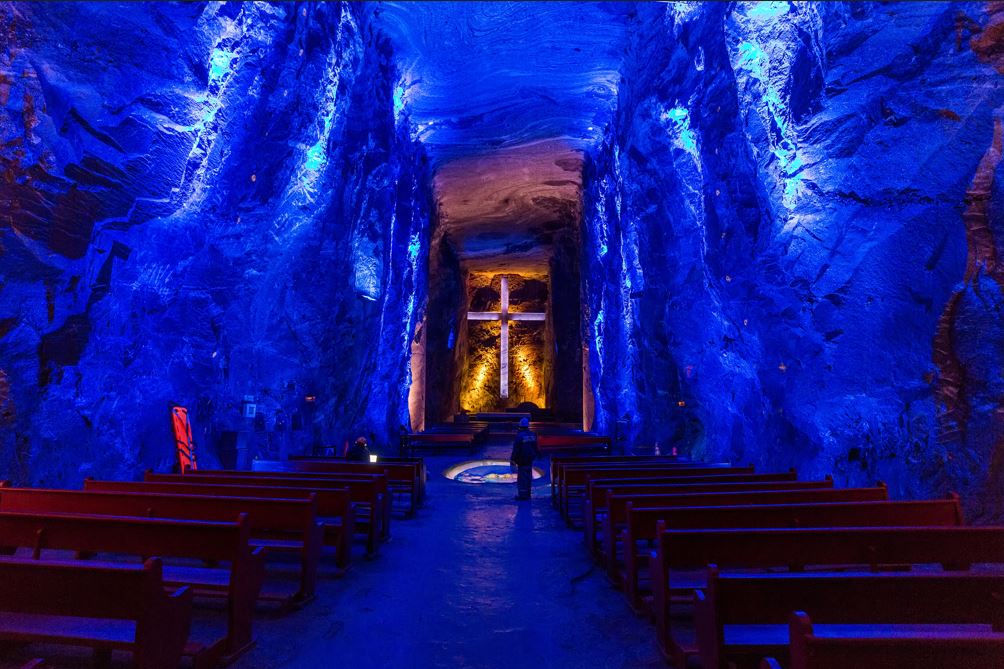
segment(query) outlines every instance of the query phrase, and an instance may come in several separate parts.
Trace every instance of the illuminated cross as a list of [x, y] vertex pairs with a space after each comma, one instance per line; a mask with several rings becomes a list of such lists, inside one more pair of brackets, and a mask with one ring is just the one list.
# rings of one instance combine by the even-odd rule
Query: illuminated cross
[[509, 313], [509, 291], [507, 277], [501, 276], [501, 312], [468, 312], [467, 316], [468, 320], [481, 321], [501, 321], [500, 382], [500, 398], [509, 398], [508, 387], [509, 345], [508, 326], [510, 321], [545, 321], [546, 313], [534, 312]]

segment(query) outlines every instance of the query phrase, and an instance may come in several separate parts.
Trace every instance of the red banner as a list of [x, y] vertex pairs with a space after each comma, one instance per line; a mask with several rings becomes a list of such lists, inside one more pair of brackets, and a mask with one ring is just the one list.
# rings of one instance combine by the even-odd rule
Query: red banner
[[197, 466], [194, 441], [193, 442], [191, 427], [188, 416], [188, 411], [186, 407], [176, 405], [171, 407], [171, 415], [173, 432], [175, 437], [178, 460], [181, 473], [184, 473], [188, 470], [197, 470]]

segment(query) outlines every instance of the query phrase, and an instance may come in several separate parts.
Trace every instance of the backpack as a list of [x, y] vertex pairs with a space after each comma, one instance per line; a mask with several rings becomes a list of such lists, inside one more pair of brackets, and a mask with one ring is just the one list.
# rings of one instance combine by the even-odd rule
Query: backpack
[[513, 458], [517, 465], [525, 466], [531, 465], [534, 459], [538, 455], [537, 440], [536, 436], [530, 433], [518, 433], [514, 451]]

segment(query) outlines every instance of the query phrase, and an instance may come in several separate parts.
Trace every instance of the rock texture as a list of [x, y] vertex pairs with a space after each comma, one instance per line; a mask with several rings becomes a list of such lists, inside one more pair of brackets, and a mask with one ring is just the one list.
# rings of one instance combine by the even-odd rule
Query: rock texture
[[[467, 331], [468, 276], [508, 273], [547, 278], [539, 391], [560, 417], [578, 416], [604, 433], [624, 419], [635, 443], [672, 442], [698, 456], [837, 476], [841, 483], [889, 482], [895, 496], [919, 496], [959, 490], [973, 519], [1000, 519], [1004, 486], [1004, 272], [999, 261], [1004, 230], [1004, 2], [351, 3], [63, 4], [0, 3], [0, 264], [0, 476], [53, 485], [77, 481], [81, 472], [120, 477], [172, 462], [167, 403], [189, 405], [207, 464], [232, 459], [234, 443], [274, 456], [367, 431], [379, 442], [400, 424], [443, 420], [458, 409], [474, 342]], [[263, 410], [255, 420], [240, 418], [245, 395]]]
[[1000, 209], [1000, 126], [1004, 112], [1004, 81], [1000, 78], [1001, 12], [1000, 3], [747, 3], [681, 3], [639, 8], [614, 123], [588, 169], [583, 258], [591, 373], [600, 428], [628, 415], [637, 440], [684, 438], [698, 457], [725, 458], [771, 468], [796, 466], [808, 476], [833, 472], [847, 484], [886, 479], [896, 495], [925, 495], [952, 489], [965, 493], [973, 517], [995, 515], [980, 495], [1000, 486], [1001, 439], [999, 310], [1002, 299], [995, 258]]
[[399, 96], [410, 108], [414, 135], [425, 146], [436, 171], [435, 184], [439, 224], [445, 228], [456, 253], [475, 271], [546, 272], [555, 235], [563, 228], [576, 227], [580, 216], [582, 154], [594, 148], [615, 111], [625, 26], [635, 10], [631, 3], [449, 2], [387, 2], [377, 11], [377, 23], [393, 40], [403, 75]]
[[[3, 3], [0, 24], [6, 47], [0, 55], [0, 470], [17, 481], [53, 485], [78, 483], [81, 474], [130, 477], [148, 466], [168, 467], [174, 460], [167, 403], [180, 402], [191, 410], [201, 462], [215, 465], [235, 438], [255, 453], [276, 454], [342, 439], [357, 431], [384, 435], [406, 421], [410, 343], [424, 303], [431, 183], [423, 150], [411, 137], [405, 109], [393, 105], [397, 74], [389, 44], [373, 27], [369, 7], [347, 3], [67, 4]], [[245, 395], [259, 406], [257, 420], [240, 418]]]

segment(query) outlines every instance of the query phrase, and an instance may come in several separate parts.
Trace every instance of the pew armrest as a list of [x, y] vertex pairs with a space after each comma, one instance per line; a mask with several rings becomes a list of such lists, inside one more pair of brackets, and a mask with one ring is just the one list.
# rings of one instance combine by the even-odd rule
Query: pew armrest
[[143, 619], [137, 621], [134, 657], [136, 667], [164, 669], [178, 666], [190, 633], [193, 595], [192, 590], [186, 585], [151, 601]]
[[720, 661], [721, 640], [716, 618], [715, 604], [712, 593], [696, 589], [694, 593], [694, 621], [697, 640], [698, 652], [702, 667], [712, 668], [721, 666]]
[[668, 574], [665, 568], [666, 549], [661, 536], [665, 526], [660, 522], [655, 556], [651, 558], [649, 566], [650, 580], [653, 596], [652, 611], [656, 628], [657, 641], [664, 653], [668, 653], [672, 646], [670, 620], [670, 596], [668, 584]]
[[781, 665], [775, 658], [771, 657], [767, 657], [762, 660], [760, 664], [759, 669], [782, 669]]

